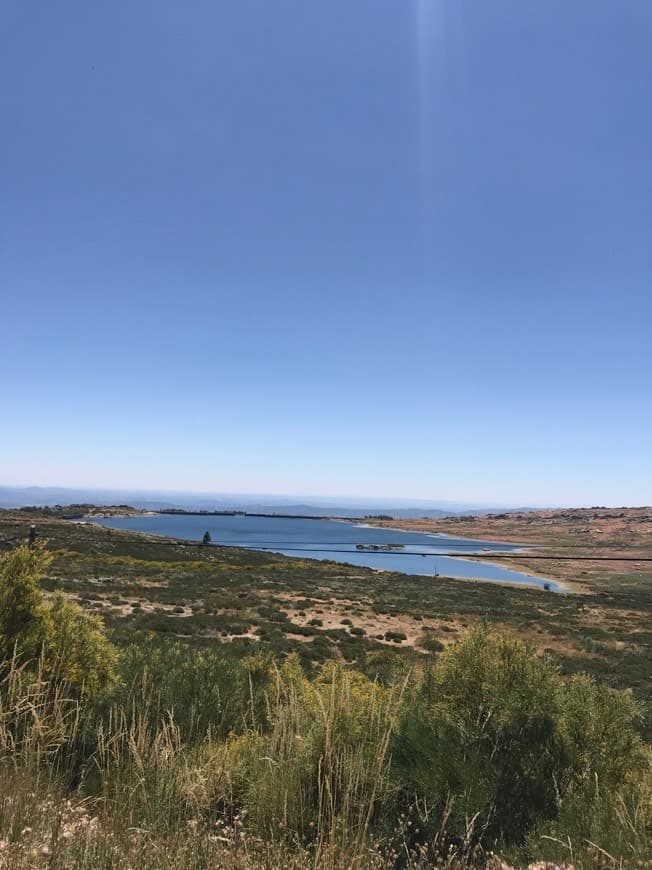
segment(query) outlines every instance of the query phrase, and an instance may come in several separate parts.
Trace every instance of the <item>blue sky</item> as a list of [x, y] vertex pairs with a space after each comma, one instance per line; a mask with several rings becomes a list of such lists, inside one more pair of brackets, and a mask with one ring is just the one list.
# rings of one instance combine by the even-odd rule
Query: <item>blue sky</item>
[[0, 435], [0, 483], [449, 499], [536, 504], [639, 504], [652, 502], [651, 299], [652, 259], [652, 4], [647, 0], [491, 0], [332, 0], [328, 3], [252, 0], [88, 3], [6, 0], [0, 12], [0, 380], [3, 396]]

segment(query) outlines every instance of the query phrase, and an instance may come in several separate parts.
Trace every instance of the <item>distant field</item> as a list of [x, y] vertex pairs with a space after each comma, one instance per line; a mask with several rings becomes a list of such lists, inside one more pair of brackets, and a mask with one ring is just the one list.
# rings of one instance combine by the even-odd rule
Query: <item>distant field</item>
[[[20, 511], [0, 511], [0, 539], [26, 538], [31, 521], [56, 555], [46, 582], [47, 590], [61, 589], [103, 617], [119, 642], [154, 634], [173, 636], [194, 647], [226, 642], [244, 653], [260, 646], [280, 655], [295, 650], [308, 670], [329, 658], [344, 660], [372, 675], [386, 657], [400, 655], [409, 660], [449, 644], [483, 619], [533, 643], [539, 651], [554, 657], [565, 672], [588, 671], [616, 687], [628, 687], [648, 702], [652, 699], [652, 562], [518, 562], [518, 566], [573, 585], [576, 594], [558, 595], [533, 589], [382, 572], [330, 562], [317, 562], [234, 548], [200, 547], [181, 542], [171, 546], [157, 538]], [[652, 556], [652, 509], [545, 512], [459, 519], [378, 521], [376, 525], [543, 545], [558, 554]]]

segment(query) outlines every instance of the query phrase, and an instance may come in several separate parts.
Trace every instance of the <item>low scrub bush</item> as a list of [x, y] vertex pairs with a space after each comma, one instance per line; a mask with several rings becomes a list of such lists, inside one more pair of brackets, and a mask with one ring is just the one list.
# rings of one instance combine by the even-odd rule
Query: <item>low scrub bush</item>
[[[413, 666], [399, 649], [384, 647], [367, 653], [359, 671], [333, 659], [315, 666], [312, 651], [330, 648], [333, 640], [321, 635], [311, 643], [296, 642], [298, 652], [280, 660], [243, 644], [237, 656], [232, 645], [203, 648], [141, 637], [118, 655], [98, 620], [60, 596], [46, 601], [37, 582], [48, 557], [42, 550], [24, 548], [0, 561], [0, 623], [3, 660], [0, 666], [0, 866], [5, 854], [13, 867], [37, 866], [41, 859], [56, 868], [167, 867], [366, 867], [489, 866], [487, 852], [499, 851], [520, 867], [541, 858], [572, 863], [577, 870], [599, 866], [633, 867], [648, 859], [652, 822], [651, 748], [641, 739], [641, 711], [629, 693], [611, 690], [583, 674], [568, 677], [524, 644], [480, 627], [440, 653]], [[83, 806], [84, 825], [72, 821], [75, 805]]]

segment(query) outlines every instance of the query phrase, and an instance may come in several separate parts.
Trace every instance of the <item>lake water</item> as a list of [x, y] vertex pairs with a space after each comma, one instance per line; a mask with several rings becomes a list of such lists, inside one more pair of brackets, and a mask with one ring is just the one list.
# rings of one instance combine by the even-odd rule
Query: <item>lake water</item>
[[[343, 563], [411, 574], [473, 579], [540, 586], [548, 583], [551, 590], [557, 590], [557, 583], [484, 561], [479, 562], [431, 554], [447, 552], [465, 554], [516, 551], [518, 547], [508, 544], [378, 528], [338, 521], [244, 516], [191, 516], [162, 514], [150, 516], [97, 518], [92, 520], [104, 526], [194, 541], [201, 540], [205, 532], [209, 531], [213, 543], [275, 552], [290, 556], [314, 559], [329, 559]], [[373, 552], [356, 550], [357, 545], [399, 544], [404, 546], [393, 552]]]

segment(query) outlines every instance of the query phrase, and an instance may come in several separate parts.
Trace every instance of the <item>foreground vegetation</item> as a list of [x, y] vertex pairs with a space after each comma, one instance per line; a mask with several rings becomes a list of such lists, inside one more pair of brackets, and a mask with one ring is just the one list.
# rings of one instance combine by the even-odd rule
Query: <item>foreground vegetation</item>
[[[568, 583], [575, 576], [574, 594], [560, 595], [529, 588], [388, 573], [338, 563], [293, 559], [273, 554], [213, 546], [201, 547], [128, 532], [60, 520], [42, 511], [0, 511], [0, 540], [25, 540], [31, 521], [36, 523], [39, 539], [46, 539], [53, 558], [42, 584], [49, 595], [61, 591], [88, 611], [100, 615], [119, 646], [152, 637], [173, 639], [197, 649], [212, 648], [217, 642], [227, 644], [239, 658], [261, 650], [281, 659], [294, 651], [310, 677], [328, 660], [343, 661], [373, 678], [387, 667], [383, 660], [401, 656], [409, 665], [417, 665], [425, 653], [437, 653], [483, 622], [533, 645], [538, 653], [554, 660], [565, 674], [588, 673], [612, 688], [629, 688], [644, 705], [648, 740], [652, 737], [652, 563], [532, 563], [530, 567]], [[519, 519], [476, 519], [487, 538], [539, 541], [558, 551], [577, 550], [581, 539], [587, 552], [595, 553], [584, 540], [607, 541], [610, 547], [627, 545], [627, 552], [652, 555], [650, 528], [642, 516], [620, 521], [598, 517], [554, 521], [535, 514]], [[467, 522], [441, 529], [456, 533], [466, 530]], [[612, 535], [605, 524], [628, 523]], [[469, 535], [481, 531], [472, 524]]]
[[[0, 867], [100, 868], [317, 867], [403, 868], [524, 865], [540, 859], [571, 863], [577, 868], [646, 866], [652, 823], [652, 752], [644, 737], [644, 706], [628, 691], [616, 690], [586, 674], [563, 675], [558, 660], [479, 621], [455, 642], [405, 654], [393, 640], [369, 640], [347, 660], [336, 643], [322, 659], [263, 639], [219, 644], [205, 636], [180, 639], [171, 632], [129, 631], [116, 618], [110, 638], [100, 618], [64, 597], [44, 593], [41, 588], [67, 585], [44, 548], [23, 546], [8, 551], [0, 562], [0, 640], [3, 655], [0, 695]], [[166, 591], [160, 575], [184, 558], [169, 547], [170, 562], [153, 562], [114, 553], [116, 548], [144, 546], [126, 537], [103, 553], [83, 551], [83, 529], [74, 556], [56, 554], [70, 565], [133, 559], [143, 587]], [[236, 554], [211, 552], [203, 559], [189, 574], [213, 572], [214, 595], [220, 594], [218, 560], [225, 559], [230, 577], [238, 573]], [[257, 580], [261, 584], [273, 572], [262, 554]], [[276, 580], [287, 560], [277, 559], [273, 575]]]

